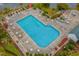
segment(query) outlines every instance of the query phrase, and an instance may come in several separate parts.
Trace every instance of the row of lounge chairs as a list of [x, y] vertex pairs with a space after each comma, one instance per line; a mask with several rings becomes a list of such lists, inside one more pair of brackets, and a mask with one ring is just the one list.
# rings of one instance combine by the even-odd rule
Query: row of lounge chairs
[[14, 25], [13, 27], [13, 23], [10, 23], [10, 25], [12, 28], [15, 32], [15, 34], [19, 37], [17, 38], [22, 38], [22, 35], [17, 31], [14, 30], [18, 30], [17, 29]]
[[15, 10], [15, 11], [8, 14], [9, 17], [15, 15], [13, 14], [17, 14], [22, 11], [26, 10], [26, 8], [24, 6], [23, 8], [19, 8]]

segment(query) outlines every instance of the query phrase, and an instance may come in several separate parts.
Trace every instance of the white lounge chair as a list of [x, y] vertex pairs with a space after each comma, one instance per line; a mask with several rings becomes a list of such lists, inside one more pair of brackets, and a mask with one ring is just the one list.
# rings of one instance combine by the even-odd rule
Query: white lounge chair
[[16, 32], [15, 35], [16, 33], [16, 35], [20, 33]]
[[31, 48], [30, 51], [33, 51], [33, 48]]
[[29, 43], [28, 39], [26, 42], [27, 43]]
[[41, 52], [39, 51], [41, 50], [37, 49], [38, 52]]
[[23, 36], [20, 34], [17, 36], [20, 38]]

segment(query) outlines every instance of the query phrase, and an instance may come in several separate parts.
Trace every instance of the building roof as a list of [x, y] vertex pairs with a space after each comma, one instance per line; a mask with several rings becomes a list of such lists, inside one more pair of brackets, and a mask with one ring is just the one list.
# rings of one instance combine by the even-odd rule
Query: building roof
[[70, 33], [71, 34], [75, 34], [78, 40], [79, 40], [79, 24], [73, 29], [72, 30]]

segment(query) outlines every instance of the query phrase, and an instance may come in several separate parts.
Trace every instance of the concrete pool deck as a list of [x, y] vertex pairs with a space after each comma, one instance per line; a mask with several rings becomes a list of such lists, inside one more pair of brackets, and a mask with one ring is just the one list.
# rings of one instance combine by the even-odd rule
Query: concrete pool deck
[[[41, 10], [37, 9], [37, 10], [30, 9], [29, 11], [29, 9], [21, 12], [18, 13], [20, 14], [14, 14], [14, 15], [10, 17], [6, 16], [5, 18], [6, 18], [8, 22], [8, 26], [9, 25], [7, 30], [10, 35], [13, 39], [11, 40], [15, 40], [14, 41], [16, 44], [20, 49], [25, 56], [26, 52], [29, 52], [34, 54], [35, 53], [46, 53], [54, 55], [57, 51], [56, 49], [55, 51], [55, 47], [59, 48], [58, 49], [62, 48], [57, 45], [62, 41], [62, 40], [65, 36], [66, 37], [73, 27], [74, 28], [79, 22], [78, 18], [79, 19], [79, 14], [77, 13], [78, 15], [78, 16], [74, 17], [70, 15], [74, 12], [74, 11], [72, 11], [70, 12], [68, 16], [66, 16], [63, 14], [64, 17], [67, 17], [66, 21], [67, 19], [69, 22], [70, 19], [74, 21], [70, 21], [70, 23], [68, 24], [59, 22], [58, 20], [53, 20], [53, 21], [50, 19], [44, 16], [42, 16]], [[34, 41], [23, 31], [22, 30], [16, 23], [16, 22], [26, 16], [29, 16], [27, 15], [32, 15], [38, 19], [39, 20], [46, 25], [49, 24], [50, 24], [56, 28], [61, 32], [60, 36], [47, 47], [46, 48], [42, 48], [38, 47]], [[50, 21], [45, 20], [47, 19]], [[75, 11], [76, 12], [78, 12], [79, 11]], [[63, 24], [63, 28], [62, 26]], [[73, 20], [74, 19], [76, 20]]]

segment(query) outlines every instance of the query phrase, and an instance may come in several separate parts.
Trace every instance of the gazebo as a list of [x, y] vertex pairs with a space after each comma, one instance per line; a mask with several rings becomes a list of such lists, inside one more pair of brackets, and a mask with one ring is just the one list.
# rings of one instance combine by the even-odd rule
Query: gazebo
[[68, 38], [74, 41], [75, 42], [79, 41], [79, 24], [73, 29], [71, 29], [73, 30], [69, 33]]

